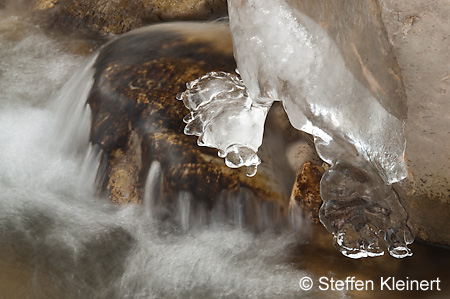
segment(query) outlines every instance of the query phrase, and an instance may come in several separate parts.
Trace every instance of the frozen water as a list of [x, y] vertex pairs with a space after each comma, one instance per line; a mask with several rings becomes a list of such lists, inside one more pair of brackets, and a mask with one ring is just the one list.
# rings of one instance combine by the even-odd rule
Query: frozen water
[[[251, 98], [258, 102], [282, 101], [293, 126], [321, 139], [318, 151], [324, 160], [331, 164], [342, 158], [354, 160], [354, 156], [362, 156], [371, 163], [388, 183], [396, 182], [406, 177], [406, 167], [404, 161], [405, 138], [403, 132], [403, 123], [384, 109], [370, 92], [358, 82], [346, 67], [337, 47], [322, 28], [307, 17], [292, 9], [283, 1], [263, 2], [262, 1], [230, 1], [230, 26], [232, 31], [235, 54], [239, 70]], [[328, 146], [332, 139], [334, 144]]]
[[321, 186], [321, 194], [326, 200], [320, 211], [320, 218], [323, 223], [335, 236], [334, 241], [344, 255], [354, 258], [383, 255], [384, 251], [380, 247], [379, 240], [382, 236], [380, 230], [385, 230], [385, 236], [390, 254], [395, 257], [404, 257], [412, 254], [407, 245], [413, 242], [413, 237], [409, 229], [405, 224], [408, 218], [406, 211], [400, 204], [398, 198], [392, 187], [384, 183], [381, 179], [368, 164], [357, 167], [342, 161], [338, 161], [323, 175]]
[[247, 165], [247, 173], [250, 177], [256, 174], [257, 167], [261, 162], [256, 152], [262, 143], [264, 122], [271, 104], [259, 104], [248, 97], [245, 86], [238, 76], [221, 72], [211, 72], [200, 78], [189, 83], [187, 91], [182, 94], [180, 98], [191, 113], [185, 117], [186, 126], [184, 130], [186, 134], [199, 136], [198, 145], [218, 148], [220, 157], [225, 158], [227, 166], [235, 168]]
[[[383, 252], [378, 243], [379, 234], [386, 233], [386, 242], [392, 255], [398, 257], [410, 255], [407, 245], [413, 240], [406, 222], [407, 216], [390, 184], [400, 181], [406, 177], [404, 123], [385, 109], [371, 93], [353, 75], [347, 68], [338, 48], [322, 27], [303, 14], [293, 9], [284, 1], [235, 0], [229, 2], [229, 15], [234, 47], [234, 53], [242, 80], [236, 75], [221, 73], [210, 73], [187, 85], [188, 90], [180, 97], [191, 112], [187, 119], [186, 133], [199, 136], [199, 145], [219, 148], [219, 156], [226, 157], [226, 164], [233, 167], [248, 166], [248, 174], [253, 175], [259, 162], [256, 153], [261, 143], [263, 127], [267, 111], [274, 101], [281, 101], [293, 126], [314, 136], [317, 151], [322, 159], [332, 165], [332, 170], [321, 180], [322, 198], [325, 202], [322, 209], [321, 220], [330, 232], [334, 233], [336, 243], [343, 253], [351, 257], [374, 256]], [[365, 180], [352, 177], [352, 183], [347, 185], [346, 172], [361, 169], [365, 175]], [[357, 201], [358, 207], [342, 213], [340, 205], [348, 200], [349, 196]], [[352, 221], [354, 217], [362, 217], [364, 221]], [[381, 222], [384, 213], [390, 216]], [[342, 191], [347, 195], [336, 195]], [[336, 226], [337, 222], [346, 224]]]

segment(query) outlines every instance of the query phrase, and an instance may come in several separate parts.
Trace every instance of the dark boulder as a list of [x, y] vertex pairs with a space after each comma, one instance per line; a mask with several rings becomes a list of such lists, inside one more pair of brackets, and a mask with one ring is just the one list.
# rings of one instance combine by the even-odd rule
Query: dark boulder
[[[183, 119], [188, 112], [181, 101], [176, 100], [177, 95], [186, 89], [186, 83], [195, 79], [210, 71], [234, 72], [236, 66], [233, 58], [231, 38], [227, 24], [217, 23], [206, 24], [196, 23], [173, 23], [149, 26], [130, 32], [107, 44], [101, 49], [94, 65], [94, 84], [89, 95], [88, 102], [92, 110], [91, 142], [104, 151], [103, 162], [106, 169], [101, 191], [115, 203], [142, 203], [146, 179], [153, 162], [157, 161], [161, 167], [162, 177], [161, 192], [168, 201], [174, 201], [181, 192], [188, 192], [197, 201], [211, 208], [222, 194], [252, 194], [253, 201], [274, 203], [269, 213], [283, 214], [287, 211], [289, 192], [294, 177], [285, 159], [275, 152], [283, 148], [280, 135], [268, 126], [266, 137], [273, 140], [262, 145], [262, 159], [267, 161], [254, 178], [246, 177], [245, 170], [228, 168], [222, 159], [217, 156], [217, 150], [198, 146], [195, 137], [185, 135]], [[276, 159], [275, 164], [268, 161]]]

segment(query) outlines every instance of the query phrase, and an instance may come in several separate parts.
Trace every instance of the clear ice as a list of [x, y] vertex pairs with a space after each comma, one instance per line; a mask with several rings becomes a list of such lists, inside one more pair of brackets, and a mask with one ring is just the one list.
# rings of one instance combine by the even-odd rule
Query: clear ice
[[292, 8], [283, 0], [264, 1], [256, 0], [229, 0], [229, 20], [232, 33], [235, 57], [239, 71], [237, 75], [214, 71], [186, 85], [188, 90], [179, 97], [190, 111], [185, 120], [187, 125], [184, 133], [199, 136], [198, 145], [218, 148], [220, 157], [225, 157], [227, 165], [231, 167], [247, 166], [249, 176], [254, 174], [260, 161], [256, 153], [262, 141], [264, 123], [268, 110], [274, 101], [281, 101], [292, 125], [297, 129], [313, 135], [317, 151], [323, 160], [332, 166], [321, 179], [321, 195], [324, 202], [320, 212], [320, 220], [334, 236], [334, 243], [343, 254], [352, 258], [383, 255], [382, 237], [390, 254], [399, 258], [413, 254], [407, 246], [414, 240], [407, 224], [408, 216], [391, 184], [406, 178], [404, 123], [386, 110], [372, 94], [353, 75], [347, 68], [338, 48], [322, 27], [306, 16]]
[[187, 84], [187, 90], [179, 97], [191, 112], [183, 119], [187, 124], [184, 131], [185, 134], [199, 136], [197, 145], [212, 147], [219, 149], [219, 157], [225, 158], [226, 166], [234, 168], [247, 166], [247, 176], [254, 176], [261, 161], [256, 153], [262, 142], [265, 119], [272, 102], [268, 101], [259, 103], [249, 98], [246, 87], [239, 76], [222, 72], [211, 72], [202, 77]]

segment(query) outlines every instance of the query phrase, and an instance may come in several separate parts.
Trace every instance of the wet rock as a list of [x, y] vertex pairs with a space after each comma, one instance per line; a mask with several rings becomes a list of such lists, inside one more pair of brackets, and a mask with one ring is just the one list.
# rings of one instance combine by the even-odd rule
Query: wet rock
[[176, 100], [177, 94], [185, 90], [185, 84], [207, 72], [222, 70], [233, 73], [236, 67], [232, 54], [231, 38], [227, 24], [171, 23], [142, 28], [126, 34], [104, 46], [101, 50], [94, 65], [95, 70], [94, 83], [88, 99], [92, 112], [91, 142], [104, 150], [103, 163], [106, 169], [101, 191], [115, 203], [142, 203], [145, 183], [152, 163], [157, 160], [161, 168], [161, 192], [167, 201], [176, 201], [181, 192], [187, 192], [193, 200], [211, 207], [217, 197], [240, 193], [245, 203], [249, 193], [255, 202], [274, 202], [268, 213], [286, 213], [288, 205], [288, 193], [294, 179], [286, 158], [280, 157], [279, 148], [284, 146], [275, 121], [267, 126], [267, 135], [262, 147], [262, 158], [267, 161], [254, 178], [248, 178], [243, 169], [229, 169], [217, 155], [217, 150], [198, 146], [195, 137], [185, 135], [183, 118], [188, 112], [181, 101]]
[[189, 0], [183, 1], [161, 0], [140, 1], [128, 0], [120, 0], [116, 1], [110, 0], [93, 1], [77, 0], [37, 0], [34, 7], [34, 14], [39, 23], [55, 28], [60, 28], [68, 29], [69, 27], [73, 33], [74, 29], [102, 35], [119, 34], [150, 24], [169, 21], [193, 20], [200, 21], [213, 20], [227, 15], [227, 6], [225, 0]]
[[319, 165], [316, 165], [310, 162], [306, 162], [302, 167], [295, 180], [290, 199], [290, 209], [294, 209], [294, 206], [298, 206], [300, 210], [304, 212], [313, 222], [318, 223], [319, 221], [319, 210], [322, 204], [322, 200], [320, 194], [320, 181], [325, 171], [323, 167]]

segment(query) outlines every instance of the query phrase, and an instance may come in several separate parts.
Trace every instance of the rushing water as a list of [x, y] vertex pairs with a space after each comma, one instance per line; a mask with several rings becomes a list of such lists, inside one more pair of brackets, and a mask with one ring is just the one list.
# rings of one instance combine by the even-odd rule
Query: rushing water
[[[297, 230], [285, 229], [281, 231], [267, 229], [255, 234], [245, 228], [238, 213], [233, 225], [222, 221], [193, 227], [189, 212], [190, 201], [196, 200], [185, 193], [180, 193], [177, 223], [159, 221], [152, 217], [151, 209], [157, 204], [160, 164], [153, 162], [147, 181], [144, 205], [137, 206], [118, 207], [95, 195], [92, 187], [101, 151], [87, 145], [87, 131], [89, 127], [89, 112], [78, 99], [82, 98], [90, 84], [89, 59], [77, 48], [86, 41], [49, 37], [15, 12], [0, 9], [0, 279], [0, 298], [342, 298], [353, 297], [370, 298], [374, 292], [321, 291], [316, 287], [309, 291], [301, 291], [298, 280], [309, 275], [315, 282], [322, 276], [343, 279], [348, 276], [355, 276], [359, 279], [378, 279], [382, 276], [410, 277], [416, 279], [434, 279], [439, 276], [443, 282], [443, 292], [413, 294], [444, 299], [450, 277], [444, 269], [449, 267], [448, 251], [416, 245], [416, 254], [411, 258], [386, 262], [384, 257], [366, 261], [353, 261], [342, 256], [330, 246], [330, 236], [321, 228], [304, 224]], [[398, 298], [400, 292], [387, 292], [384, 297]], [[68, 81], [60, 94], [56, 92]]]

